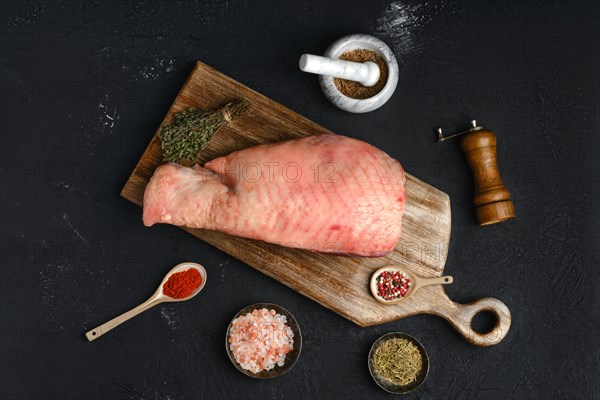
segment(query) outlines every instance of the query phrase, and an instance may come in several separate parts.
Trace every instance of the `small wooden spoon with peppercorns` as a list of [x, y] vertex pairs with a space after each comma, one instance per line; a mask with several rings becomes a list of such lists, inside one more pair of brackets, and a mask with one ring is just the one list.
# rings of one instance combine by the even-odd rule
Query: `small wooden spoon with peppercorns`
[[92, 341], [103, 335], [117, 326], [123, 323], [158, 304], [165, 302], [176, 302], [189, 300], [200, 292], [205, 285], [207, 274], [205, 269], [202, 265], [191, 262], [186, 262], [177, 265], [167, 273], [156, 292], [146, 301], [138, 306], [89, 331], [85, 334], [88, 340]]
[[370, 288], [372, 293], [376, 300], [386, 304], [394, 304], [404, 300], [411, 296], [420, 287], [443, 284], [451, 284], [453, 280], [452, 276], [445, 276], [433, 278], [424, 278], [399, 267], [383, 267], [374, 272], [370, 281]]

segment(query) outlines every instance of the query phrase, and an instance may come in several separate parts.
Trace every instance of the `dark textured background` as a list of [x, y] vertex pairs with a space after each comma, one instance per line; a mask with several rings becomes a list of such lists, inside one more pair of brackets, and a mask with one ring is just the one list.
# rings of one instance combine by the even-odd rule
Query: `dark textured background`
[[[368, 373], [366, 359], [370, 344], [383, 333], [400, 330], [418, 337], [429, 352], [431, 368], [426, 384], [407, 398], [484, 399], [537, 399], [600, 398], [599, 181], [600, 87], [600, 7], [598, 2], [474, 1], [470, 2], [356, 1], [224, 1], [186, 2], [157, 0], [142, 2], [86, 2], [3, 1], [1, 19], [1, 309], [0, 398], [14, 399], [392, 398], [375, 385]], [[471, 346], [444, 321], [432, 316], [419, 316], [364, 330], [282, 285], [172, 226], [142, 227], [141, 209], [119, 197], [119, 191], [196, 61], [201, 60], [334, 131], [368, 141], [400, 160], [409, 172], [448, 193], [452, 201], [453, 234], [446, 270], [456, 281], [446, 290], [453, 299], [464, 302], [487, 295], [501, 298], [513, 312], [513, 327], [503, 343], [489, 349]], [[355, 31], [374, 34], [392, 46], [401, 65], [398, 92], [385, 107], [365, 115], [351, 115], [334, 108], [322, 95], [316, 77], [298, 72], [297, 61], [302, 52], [322, 53], [333, 40]], [[305, 346], [298, 364], [286, 376], [270, 381], [254, 381], [235, 370], [225, 354], [224, 337], [228, 321], [242, 306], [261, 301], [277, 302], [295, 314], [303, 330]], [[452, 129], [463, 128], [474, 117], [498, 134], [502, 177], [512, 192], [518, 219], [481, 229], [473, 218], [471, 175], [457, 143], [435, 144], [432, 130], [439, 125]], [[207, 267], [210, 281], [201, 296], [187, 303], [159, 306], [93, 343], [86, 342], [83, 332], [146, 299], [172, 265], [185, 260], [197, 260]]]

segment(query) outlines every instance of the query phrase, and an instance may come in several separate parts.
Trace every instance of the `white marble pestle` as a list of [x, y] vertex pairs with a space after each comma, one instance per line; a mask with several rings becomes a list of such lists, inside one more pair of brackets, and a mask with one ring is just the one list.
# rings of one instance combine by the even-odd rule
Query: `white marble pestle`
[[[363, 113], [372, 111], [384, 105], [390, 98], [396, 89], [399, 77], [399, 67], [396, 59], [392, 51], [384, 42], [370, 35], [355, 34], [340, 38], [327, 49], [323, 57], [315, 56], [306, 54], [301, 57], [299, 65], [301, 70], [313, 73], [320, 74], [319, 79], [321, 87], [325, 95], [334, 105], [343, 110], [355, 113]], [[340, 55], [347, 51], [357, 50], [364, 49], [376, 52], [385, 60], [388, 68], [388, 77], [386, 83], [381, 91], [372, 97], [364, 99], [356, 99], [346, 96], [338, 90], [334, 82], [334, 77], [356, 81], [365, 86], [373, 86], [379, 79], [379, 69], [376, 64], [370, 62], [364, 63], [358, 63], [339, 60]], [[377, 78], [374, 77], [373, 69], [377, 69]]]
[[380, 75], [379, 67], [375, 63], [370, 61], [363, 63], [354, 62], [307, 54], [303, 54], [299, 61], [299, 66], [302, 71], [310, 73], [329, 76], [358, 82], [364, 86], [369, 87], [373, 86], [378, 82]]

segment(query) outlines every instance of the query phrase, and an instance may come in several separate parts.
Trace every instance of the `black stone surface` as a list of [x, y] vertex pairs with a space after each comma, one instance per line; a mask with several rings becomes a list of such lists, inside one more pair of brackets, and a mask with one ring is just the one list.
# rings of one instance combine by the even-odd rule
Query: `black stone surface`
[[[600, 3], [565, 1], [440, 1], [231, 1], [55, 2], [14, 0], [1, 2], [1, 152], [0, 399], [37, 399], [392, 398], [373, 383], [366, 365], [370, 345], [382, 334], [400, 330], [416, 337], [430, 353], [431, 369], [426, 383], [406, 399], [549, 399], [600, 398], [599, 186], [600, 76]], [[174, 227], [159, 226], [148, 229], [141, 224], [141, 209], [118, 196], [119, 192], [196, 61], [201, 60], [334, 131], [368, 141], [401, 161], [409, 172], [448, 193], [452, 199], [453, 231], [446, 271], [456, 280], [447, 290], [452, 299], [464, 302], [490, 295], [504, 300], [513, 313], [513, 327], [504, 341], [493, 348], [472, 347], [444, 321], [432, 316], [418, 316], [364, 330], [273, 280]], [[299, 72], [296, 64], [301, 53], [321, 54], [334, 39], [355, 32], [371, 33], [392, 46], [401, 65], [399, 88], [387, 106], [366, 115], [352, 115], [336, 109], [322, 95], [316, 77]], [[296, 367], [281, 378], [261, 382], [244, 376], [232, 366], [223, 347], [225, 329], [234, 313], [254, 302], [276, 302], [294, 313], [303, 331], [304, 347]], [[475, 117], [498, 135], [501, 175], [512, 193], [518, 219], [486, 228], [475, 225], [471, 175], [457, 143], [435, 144], [433, 129], [439, 125], [451, 130], [465, 127]], [[90, 344], [83, 332], [146, 299], [173, 265], [186, 259], [201, 262], [208, 269], [209, 281], [202, 295], [190, 302], [157, 307]]]

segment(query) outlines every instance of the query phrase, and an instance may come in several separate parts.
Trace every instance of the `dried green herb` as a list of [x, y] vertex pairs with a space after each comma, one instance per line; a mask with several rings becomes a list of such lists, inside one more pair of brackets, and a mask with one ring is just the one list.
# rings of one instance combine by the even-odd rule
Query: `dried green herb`
[[382, 379], [390, 383], [401, 386], [405, 386], [415, 381], [422, 368], [422, 357], [420, 352], [416, 345], [407, 339], [401, 338], [394, 338], [383, 341], [375, 351], [373, 359], [373, 367]]
[[197, 160], [200, 152], [204, 148], [219, 129], [234, 118], [245, 114], [248, 110], [249, 105], [246, 100], [239, 100], [227, 104], [220, 109], [209, 111], [195, 108], [191, 108], [185, 111], [174, 114], [171, 122], [163, 126], [159, 132], [159, 136], [163, 153], [163, 162], [193, 162]]

